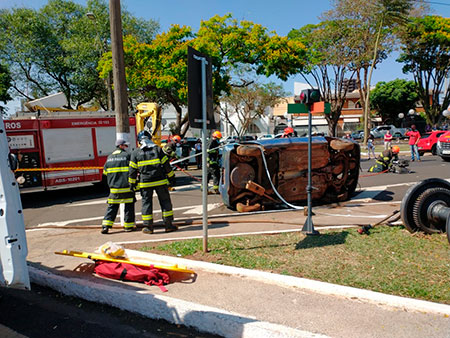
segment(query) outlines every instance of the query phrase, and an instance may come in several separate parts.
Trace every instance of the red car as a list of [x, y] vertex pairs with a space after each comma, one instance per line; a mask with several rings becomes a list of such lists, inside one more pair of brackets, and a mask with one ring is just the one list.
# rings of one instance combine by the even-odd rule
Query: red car
[[427, 134], [422, 135], [418, 143], [418, 148], [420, 156], [421, 156], [426, 152], [430, 152], [434, 155], [436, 155], [437, 142], [440, 136], [444, 134], [446, 131], [439, 130], [435, 130], [430, 133], [425, 133]]

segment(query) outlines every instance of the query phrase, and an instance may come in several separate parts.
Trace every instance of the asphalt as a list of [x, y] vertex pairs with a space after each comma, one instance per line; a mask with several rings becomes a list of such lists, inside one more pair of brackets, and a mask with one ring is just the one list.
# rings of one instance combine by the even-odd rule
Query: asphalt
[[[164, 319], [172, 323], [190, 326], [202, 331], [230, 337], [450, 337], [450, 306], [441, 304], [388, 295], [370, 291], [271, 273], [187, 260], [177, 257], [160, 256], [127, 249], [128, 257], [143, 259], [153, 263], [177, 264], [186, 266], [196, 271], [195, 275], [175, 274], [165, 293], [155, 286], [106, 279], [93, 275], [93, 263], [88, 259], [57, 255], [55, 251], [70, 250], [93, 252], [107, 241], [119, 243], [128, 248], [143, 246], [147, 242], [183, 239], [202, 236], [201, 226], [191, 225], [180, 227], [179, 231], [166, 234], [161, 227], [152, 235], [146, 235], [139, 232], [124, 233], [117, 224], [109, 235], [102, 235], [99, 229], [40, 229], [27, 231], [28, 255], [30, 278], [33, 283], [49, 287], [66, 294], [109, 305], [157, 319]], [[209, 237], [251, 233], [274, 233], [282, 231], [300, 231], [305, 218], [301, 210], [275, 213], [233, 217], [240, 222], [231, 222], [230, 218], [214, 219], [215, 223], [208, 230]], [[317, 230], [327, 227], [350, 227], [379, 221], [379, 215], [389, 215], [399, 208], [398, 203], [382, 203], [368, 208], [361, 204], [354, 203], [334, 208], [330, 213], [330, 206], [314, 208], [314, 223]], [[291, 224], [282, 224], [291, 219]], [[375, 217], [368, 221], [370, 214]]]

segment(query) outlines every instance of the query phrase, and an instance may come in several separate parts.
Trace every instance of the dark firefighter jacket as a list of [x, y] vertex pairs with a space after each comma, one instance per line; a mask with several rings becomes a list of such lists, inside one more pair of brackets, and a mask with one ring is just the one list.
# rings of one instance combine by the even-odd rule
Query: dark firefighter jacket
[[177, 158], [176, 151], [176, 147], [175, 143], [171, 142], [169, 142], [163, 146], [162, 149], [163, 151], [167, 156], [169, 160], [175, 159]]
[[210, 143], [207, 151], [208, 155], [208, 164], [211, 165], [219, 165], [219, 148], [218, 148], [220, 145], [219, 141], [216, 139], [212, 139], [211, 143]]
[[369, 169], [369, 172], [382, 172], [387, 170], [391, 167], [393, 159], [394, 160], [398, 160], [398, 155], [393, 153], [392, 150], [388, 149], [382, 152], [376, 159], [376, 163]]
[[103, 174], [106, 175], [108, 185], [110, 189], [110, 194], [108, 198], [108, 203], [134, 203], [134, 193], [129, 186], [128, 177], [130, 154], [119, 148], [118, 148], [110, 155], [109, 155], [104, 165]]
[[[172, 183], [175, 176], [170, 166], [168, 158], [164, 153], [161, 148], [151, 142], [150, 144], [132, 151], [129, 167], [129, 183], [140, 188], [147, 188], [169, 184], [169, 179]], [[139, 182], [137, 182], [137, 175], [139, 171]]]

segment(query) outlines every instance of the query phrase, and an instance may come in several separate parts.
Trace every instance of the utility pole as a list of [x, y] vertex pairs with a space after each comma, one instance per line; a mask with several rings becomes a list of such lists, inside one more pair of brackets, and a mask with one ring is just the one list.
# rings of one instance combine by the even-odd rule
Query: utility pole
[[110, 16], [111, 46], [112, 54], [113, 74], [115, 111], [116, 119], [116, 137], [122, 139], [129, 141], [130, 139], [129, 134], [130, 130], [129, 125], [128, 109], [127, 88], [125, 73], [123, 49], [123, 42], [121, 16], [120, 0], [109, 0]]

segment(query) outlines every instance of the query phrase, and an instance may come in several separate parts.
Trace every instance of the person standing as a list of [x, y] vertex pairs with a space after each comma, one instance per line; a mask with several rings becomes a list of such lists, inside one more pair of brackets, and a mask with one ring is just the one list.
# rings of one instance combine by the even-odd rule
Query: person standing
[[194, 146], [196, 157], [196, 159], [197, 169], [201, 169], [202, 163], [202, 159], [200, 155], [200, 154], [202, 151], [202, 141], [199, 139], [198, 138]]
[[[153, 192], [156, 191], [162, 211], [162, 215], [165, 227], [165, 232], [170, 232], [178, 230], [178, 227], [172, 224], [173, 218], [173, 210], [168, 185], [173, 184], [175, 176], [168, 159], [160, 147], [153, 143], [151, 139], [151, 134], [147, 131], [141, 131], [138, 135], [138, 141], [141, 146], [132, 152], [129, 164], [129, 182], [131, 187], [139, 189], [142, 197], [142, 207], [143, 233], [149, 234], [153, 234]], [[137, 178], [139, 173], [139, 180]]]
[[387, 150], [391, 148], [392, 139], [393, 137], [389, 130], [387, 130], [386, 134], [384, 136], [384, 146], [385, 150]]
[[415, 124], [411, 125], [411, 130], [407, 132], [406, 133], [405, 135], [409, 137], [409, 143], [411, 151], [411, 160], [414, 161], [416, 157], [417, 161], [421, 161], [419, 153], [417, 144], [421, 137], [420, 132], [417, 130]]
[[374, 159], [376, 158], [375, 152], [374, 137], [371, 133], [368, 138], [367, 145], [368, 153], [368, 157], [369, 161], [371, 158], [371, 154], [372, 154]]
[[[162, 148], [162, 150], [167, 157], [169, 161], [170, 162], [177, 159], [178, 157], [176, 153], [176, 150], [177, 146], [181, 141], [181, 137], [177, 135], [174, 135], [168, 139], [168, 141]], [[169, 187], [169, 191], [174, 191], [175, 181]]]
[[[187, 140], [188, 139], [183, 139], [183, 140], [181, 144], [181, 157], [184, 158], [189, 157], [191, 150], [192, 149], [190, 145]], [[188, 169], [189, 161], [189, 159], [185, 159], [187, 160], [183, 160], [181, 164], [183, 169], [186, 170]]]
[[116, 142], [116, 148], [111, 155], [108, 156], [104, 166], [103, 173], [106, 177], [110, 192], [107, 201], [108, 205], [106, 213], [102, 223], [101, 234], [107, 234], [112, 227], [118, 212], [119, 207], [121, 203], [125, 203], [124, 224], [124, 229], [126, 232], [135, 230], [135, 199], [134, 192], [129, 185], [128, 176], [130, 158], [130, 154], [126, 150], [129, 143], [122, 139], [118, 139]]
[[219, 150], [220, 142], [219, 142], [222, 137], [221, 131], [215, 131], [212, 135], [212, 139], [210, 143], [207, 151], [208, 155], [207, 161], [208, 165], [207, 186], [211, 178], [213, 179], [213, 185], [212, 189], [207, 192], [210, 194], [219, 194], [220, 169], [219, 162]]

